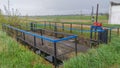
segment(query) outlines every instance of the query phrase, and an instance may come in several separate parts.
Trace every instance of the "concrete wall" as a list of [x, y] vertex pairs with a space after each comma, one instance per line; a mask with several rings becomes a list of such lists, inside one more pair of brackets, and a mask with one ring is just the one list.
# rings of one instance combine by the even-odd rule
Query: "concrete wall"
[[[109, 10], [110, 8], [109, 13], [109, 23], [112, 24], [120, 24], [120, 5], [113, 5], [112, 6], [110, 2], [110, 6]], [[115, 2], [118, 4], [120, 3], [120, 2]]]
[[110, 19], [110, 24], [120, 24], [120, 5], [118, 6], [112, 6], [110, 12], [111, 10], [110, 15], [111, 18]]

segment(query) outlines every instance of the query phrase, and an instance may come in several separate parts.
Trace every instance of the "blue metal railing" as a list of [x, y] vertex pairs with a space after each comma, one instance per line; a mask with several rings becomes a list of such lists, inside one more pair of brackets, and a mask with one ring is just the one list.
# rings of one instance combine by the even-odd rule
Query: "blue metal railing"
[[55, 39], [49, 38], [45, 36], [41, 36], [37, 34], [32, 33], [24, 30], [19, 29], [9, 25], [3, 24], [3, 26], [8, 26], [6, 27], [10, 28], [14, 30], [18, 30], [16, 31], [22, 32], [29, 35], [34, 36], [38, 38], [40, 38], [47, 41], [55, 43], [62, 41], [71, 39], [76, 38], [77, 38], [77, 35], [74, 35], [63, 38], [59, 39]]
[[[73, 30], [79, 32], [104, 32], [104, 30], [91, 30], [93, 31], [89, 30], [82, 30], [74, 28], [72, 28], [64, 27], [65, 30]], [[58, 26], [51, 24], [52, 27], [63, 28], [62, 26]], [[44, 26], [44, 24], [35, 24], [37, 25], [37, 29], [39, 29], [38, 26]], [[49, 26], [49, 24], [46, 24], [46, 26]]]

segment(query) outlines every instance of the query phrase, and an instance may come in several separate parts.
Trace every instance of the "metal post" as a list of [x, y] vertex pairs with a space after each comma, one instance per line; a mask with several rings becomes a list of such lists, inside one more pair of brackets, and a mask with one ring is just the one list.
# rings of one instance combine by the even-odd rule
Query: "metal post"
[[92, 30], [90, 33], [90, 38], [92, 41]]
[[[98, 21], [98, 14], [99, 8], [99, 4], [97, 4], [96, 16], [96, 24]], [[97, 35], [96, 30], [97, 28], [95, 28], [95, 41], [96, 39], [96, 33]]]
[[64, 23], [62, 23], [62, 31], [64, 31]]
[[6, 31], [8, 35], [8, 27], [6, 25]]
[[50, 22], [49, 23], [49, 29], [51, 29]]
[[54, 43], [54, 62], [55, 68], [57, 68], [57, 58], [56, 60], [57, 56], [57, 52], [55, 51], [57, 51], [56, 47], [56, 43]]
[[34, 46], [36, 46], [36, 37], [34, 35]]
[[75, 54], [77, 57], [77, 38], [75, 38]]
[[51, 21], [50, 24], [50, 29], [52, 29], [51, 25]]
[[92, 38], [93, 34], [92, 30], [93, 30], [92, 26], [91, 25], [90, 36], [90, 47], [92, 47], [92, 43], [91, 43], [93, 36]]
[[23, 38], [25, 41], [25, 33], [23, 31]]
[[72, 22], [70, 25], [70, 33], [72, 33]]
[[56, 31], [56, 23], [54, 23], [54, 31]]
[[96, 38], [97, 34], [97, 31], [96, 33], [97, 28], [95, 28], [95, 36], [94, 34], [95, 38], [96, 41], [97, 36]]
[[36, 30], [36, 25], [35, 27], [36, 24], [34, 22], [33, 27], [34, 25], [33, 29], [34, 27], [34, 33]]
[[35, 24], [35, 32], [37, 29], [37, 24], [35, 22], [34, 26]]
[[[40, 33], [42, 37], [43, 34], [42, 29], [40, 29]], [[42, 45], [44, 45], [43, 39], [41, 38]]]
[[30, 30], [33, 31], [33, 23], [31, 23], [30, 26]]
[[92, 7], [91, 18], [93, 24], [94, 21], [94, 7]]
[[81, 24], [81, 34], [83, 34], [82, 29], [83, 31], [83, 24]]
[[108, 44], [108, 32], [109, 34], [108, 29], [106, 29], [106, 34], [105, 32], [106, 36], [105, 43]]
[[99, 8], [99, 4], [97, 4], [96, 16], [96, 24], [98, 21], [98, 14]]
[[110, 30], [109, 41], [110, 43], [111, 41], [111, 32], [112, 32], [110, 28]]
[[101, 32], [98, 32], [98, 37], [97, 42], [98, 40], [98, 46], [100, 44], [101, 38]]
[[8, 26], [8, 35], [10, 35], [10, 28]]
[[46, 20], [44, 23], [44, 29], [46, 29]]
[[18, 42], [18, 31], [16, 29], [16, 39]]
[[12, 27], [10, 33], [11, 31], [11, 38], [14, 34], [13, 33]]
[[56, 34], [57, 30], [57, 26], [55, 21], [54, 31], [55, 33], [55, 37], [57, 37], [57, 32]]

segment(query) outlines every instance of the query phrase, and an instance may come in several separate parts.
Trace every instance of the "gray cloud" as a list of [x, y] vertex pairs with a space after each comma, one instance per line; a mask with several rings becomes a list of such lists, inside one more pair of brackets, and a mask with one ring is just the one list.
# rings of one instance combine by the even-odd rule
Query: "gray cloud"
[[[31, 0], [10, 0], [10, 7], [13, 8], [17, 9], [24, 15], [28, 14], [29, 15], [48, 15], [63, 14], [80, 14], [82, 10], [82, 13], [91, 13], [91, 8], [93, 5], [96, 9], [96, 4], [99, 3], [100, 5], [100, 12], [108, 12], [109, 4], [109, 0], [33, 0], [35, 1]], [[0, 6], [7, 5], [7, 0], [0, 0]], [[0, 7], [1, 8], [3, 9], [3, 7]]]

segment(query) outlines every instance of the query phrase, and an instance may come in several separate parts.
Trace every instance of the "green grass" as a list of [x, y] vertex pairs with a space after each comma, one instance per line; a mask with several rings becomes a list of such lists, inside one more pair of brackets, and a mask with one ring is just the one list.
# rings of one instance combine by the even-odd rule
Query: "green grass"
[[[83, 16], [79, 15], [56, 15], [54, 16], [37, 16], [29, 17], [27, 21], [34, 21], [38, 22], [42, 21], [46, 21], [59, 22], [72, 23], [79, 23], [88, 24], [92, 24], [91, 20], [91, 16], [87, 16], [81, 15]], [[98, 21], [102, 23], [109, 23], [107, 22], [108, 20], [108, 16], [106, 15], [99, 15]]]
[[[96, 49], [94, 49], [94, 48], [89, 51], [85, 54], [81, 53], [76, 57], [72, 58], [69, 60], [64, 62], [64, 68], [120, 68], [120, 39], [119, 39], [120, 37], [112, 36], [112, 41], [111, 43], [107, 45], [107, 44], [100, 45], [100, 47]], [[32, 52], [31, 52], [23, 46], [19, 46], [19, 44], [14, 40], [6, 35], [4, 32], [0, 31], [0, 46], [1, 44], [0, 51], [0, 68], [52, 68], [51, 65], [44, 60], [40, 57], [36, 55]], [[90, 16], [83, 16], [75, 15], [72, 15], [68, 16], [47, 16], [37, 17], [33, 17], [32, 19], [36, 18], [37, 19], [41, 19], [50, 21], [50, 19], [54, 19], [52, 20], [60, 22], [60, 19], [78, 20], [90, 20]], [[84, 23], [76, 22], [65, 22], [68, 23], [85, 24], [93, 24], [89, 22]], [[99, 20], [108, 20], [106, 16], [99, 16]], [[116, 25], [111, 25], [104, 23], [103, 22], [104, 26], [108, 26], [109, 28], [109, 26], [114, 27], [112, 26], [116, 27]], [[86, 32], [84, 35], [88, 35]], [[74, 32], [75, 33], [77, 34], [78, 33]], [[43, 28], [42, 26], [41, 28]], [[49, 28], [48, 26], [47, 28]], [[119, 25], [118, 26], [119, 28]]]
[[73, 58], [68, 61], [65, 61], [64, 64], [64, 68], [120, 68], [120, 39], [119, 41], [120, 37], [120, 36], [118, 37], [114, 37], [112, 38], [112, 42], [111, 43], [107, 45], [108, 44], [99, 45], [100, 47], [96, 49], [94, 49], [94, 48], [89, 51], [89, 52], [85, 54], [81, 54], [76, 57]]
[[[7, 24], [9, 24], [17, 27], [18, 25], [19, 27], [19, 24], [23, 23], [25, 24], [26, 22], [27, 21], [22, 21], [22, 20], [19, 16], [19, 15], [10, 16], [9, 20], [8, 17], [3, 15], [2, 12], [0, 12], [0, 68], [52, 68], [52, 64], [49, 63], [41, 57], [37, 55], [31, 51], [29, 50], [27, 46], [24, 46], [16, 41], [16, 40], [10, 37], [4, 32], [1, 30], [2, 29], [1, 27], [2, 23]], [[26, 20], [26, 18], [24, 19]], [[23, 25], [25, 26], [27, 25]]]
[[[72, 19], [77, 20], [91, 20], [91, 16], [86, 16], [82, 15], [84, 16], [78, 15], [58, 15], [54, 16], [42, 16], [30, 17], [33, 18], [40, 19], [38, 18], [43, 19], [71, 19], [74, 20]], [[99, 15], [99, 20], [107, 20], [108, 19], [106, 15], [101, 15], [100, 17]]]
[[[68, 22], [64, 22], [64, 23], [73, 23], [73, 24], [86, 24], [86, 25], [92, 25], [93, 23], [91, 22], [91, 16], [81, 16], [81, 15], [61, 15], [61, 16], [60, 15], [56, 15], [56, 16], [35, 16], [35, 17], [30, 17], [28, 18], [28, 21], [29, 19], [33, 19], [29, 21], [35, 21], [35, 22], [42, 23], [40, 22], [42, 20], [42, 21], [53, 21], [53, 24], [54, 22], [58, 22], [61, 23], [62, 18], [63, 20], [68, 20]], [[107, 20], [108, 21], [108, 18], [107, 15], [99, 15], [98, 21], [101, 22], [103, 24], [103, 26], [107, 26], [107, 27], [119, 27], [120, 28], [120, 25], [108, 24]], [[85, 21], [88, 21], [89, 20], [89, 22], [78, 22], [78, 21], [75, 22], [70, 22], [71, 20], [85, 20]], [[36, 21], [37, 19], [38, 21]], [[39, 20], [40, 20], [40, 21]], [[105, 21], [105, 22], [104, 22]]]
[[52, 68], [52, 64], [51, 66], [50, 63], [46, 62], [44, 59], [39, 56], [35, 54], [26, 47], [21, 45], [11, 38], [12, 37], [7, 36], [5, 32], [0, 31], [0, 68]]

